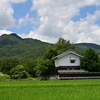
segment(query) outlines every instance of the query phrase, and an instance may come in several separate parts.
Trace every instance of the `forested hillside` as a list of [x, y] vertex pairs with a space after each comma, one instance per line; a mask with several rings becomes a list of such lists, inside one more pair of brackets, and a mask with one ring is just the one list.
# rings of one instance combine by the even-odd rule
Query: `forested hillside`
[[7, 58], [12, 57], [16, 57], [22, 59], [28, 59], [26, 60], [31, 59], [37, 59], [38, 57], [43, 55], [46, 50], [46, 49], [49, 45], [53, 45], [48, 43], [47, 43], [34, 39], [26, 38], [28, 39], [23, 39], [16, 34], [14, 33], [13, 33], [9, 35], [5, 34], [4, 33], [1, 37], [0, 35], [0, 58], [5, 58], [5, 57]]
[[[28, 38], [24, 39], [18, 36], [17, 34], [13, 33], [9, 35], [5, 34], [4, 33], [1, 37], [0, 35], [0, 59], [3, 58], [12, 58], [12, 57], [21, 59], [23, 61], [31, 60], [36, 59], [41, 56], [43, 56], [48, 46], [51, 46], [49, 45], [53, 46], [55, 44], [52, 44], [40, 41], [40, 40]], [[76, 45], [75, 47], [75, 51], [80, 54], [83, 54], [85, 50], [89, 48], [93, 48], [94, 50], [98, 52], [99, 50], [100, 52], [100, 45], [93, 44], [89, 43], [81, 43], [79, 44], [74, 44]]]
[[99, 45], [92, 43], [77, 43], [79, 44], [74, 44], [77, 46], [85, 50], [91, 48], [95, 50], [95, 52], [100, 52], [100, 45]]

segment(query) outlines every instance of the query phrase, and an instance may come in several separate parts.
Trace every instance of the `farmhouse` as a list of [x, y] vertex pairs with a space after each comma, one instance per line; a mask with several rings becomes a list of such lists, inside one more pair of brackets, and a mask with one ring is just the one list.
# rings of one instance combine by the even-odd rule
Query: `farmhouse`
[[71, 50], [67, 50], [69, 51], [66, 51], [59, 55], [52, 58], [53, 61], [54, 59], [55, 63], [55, 73], [59, 75], [59, 79], [76, 79], [91, 78], [100, 78], [100, 72], [90, 72], [80, 69], [80, 58], [84, 57], [83, 56], [78, 54], [75, 52]]
[[56, 71], [61, 70], [79, 70], [80, 68], [80, 58], [84, 57], [80, 55], [71, 50], [67, 50], [69, 51], [66, 51], [61, 54], [57, 56], [52, 58], [53, 61], [54, 59], [55, 63], [55, 69]]

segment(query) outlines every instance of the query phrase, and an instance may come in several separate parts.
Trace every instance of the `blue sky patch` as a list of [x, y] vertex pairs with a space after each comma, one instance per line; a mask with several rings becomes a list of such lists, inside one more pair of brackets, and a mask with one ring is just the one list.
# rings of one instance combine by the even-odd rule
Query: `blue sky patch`
[[87, 15], [87, 13], [92, 14], [94, 14], [95, 10], [96, 12], [97, 7], [95, 6], [87, 6], [82, 8], [81, 8], [78, 16], [74, 16], [71, 20], [75, 22], [79, 21], [81, 17], [82, 18], [84, 19]]
[[27, 13], [29, 12], [32, 5], [32, 2], [29, 0], [23, 3], [16, 4], [12, 4], [12, 6], [14, 10], [14, 16], [13, 14], [14, 18], [18, 19], [23, 17], [26, 16]]

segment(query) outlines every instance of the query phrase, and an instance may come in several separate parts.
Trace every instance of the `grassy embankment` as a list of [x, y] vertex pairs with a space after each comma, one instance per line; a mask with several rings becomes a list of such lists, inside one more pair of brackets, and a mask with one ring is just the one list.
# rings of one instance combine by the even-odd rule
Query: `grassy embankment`
[[9, 80], [11, 79], [9, 75], [4, 74], [3, 75], [1, 71], [0, 74], [0, 81], [4, 81]]
[[88, 79], [90, 80], [86, 79], [88, 80], [72, 80], [56, 81], [38, 81], [40, 80], [34, 81], [14, 81], [4, 82], [0, 82], [0, 98], [2, 98], [2, 100], [100, 100], [100, 79]]

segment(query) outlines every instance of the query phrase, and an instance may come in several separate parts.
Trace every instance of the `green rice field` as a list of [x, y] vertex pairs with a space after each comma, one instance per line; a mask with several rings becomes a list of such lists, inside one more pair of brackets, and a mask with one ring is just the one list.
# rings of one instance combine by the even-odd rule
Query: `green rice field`
[[8, 81], [0, 82], [0, 100], [100, 100], [100, 79], [87, 79], [85, 80], [66, 80], [50, 81], [52, 80], [46, 81], [41, 81], [37, 80], [33, 81]]

